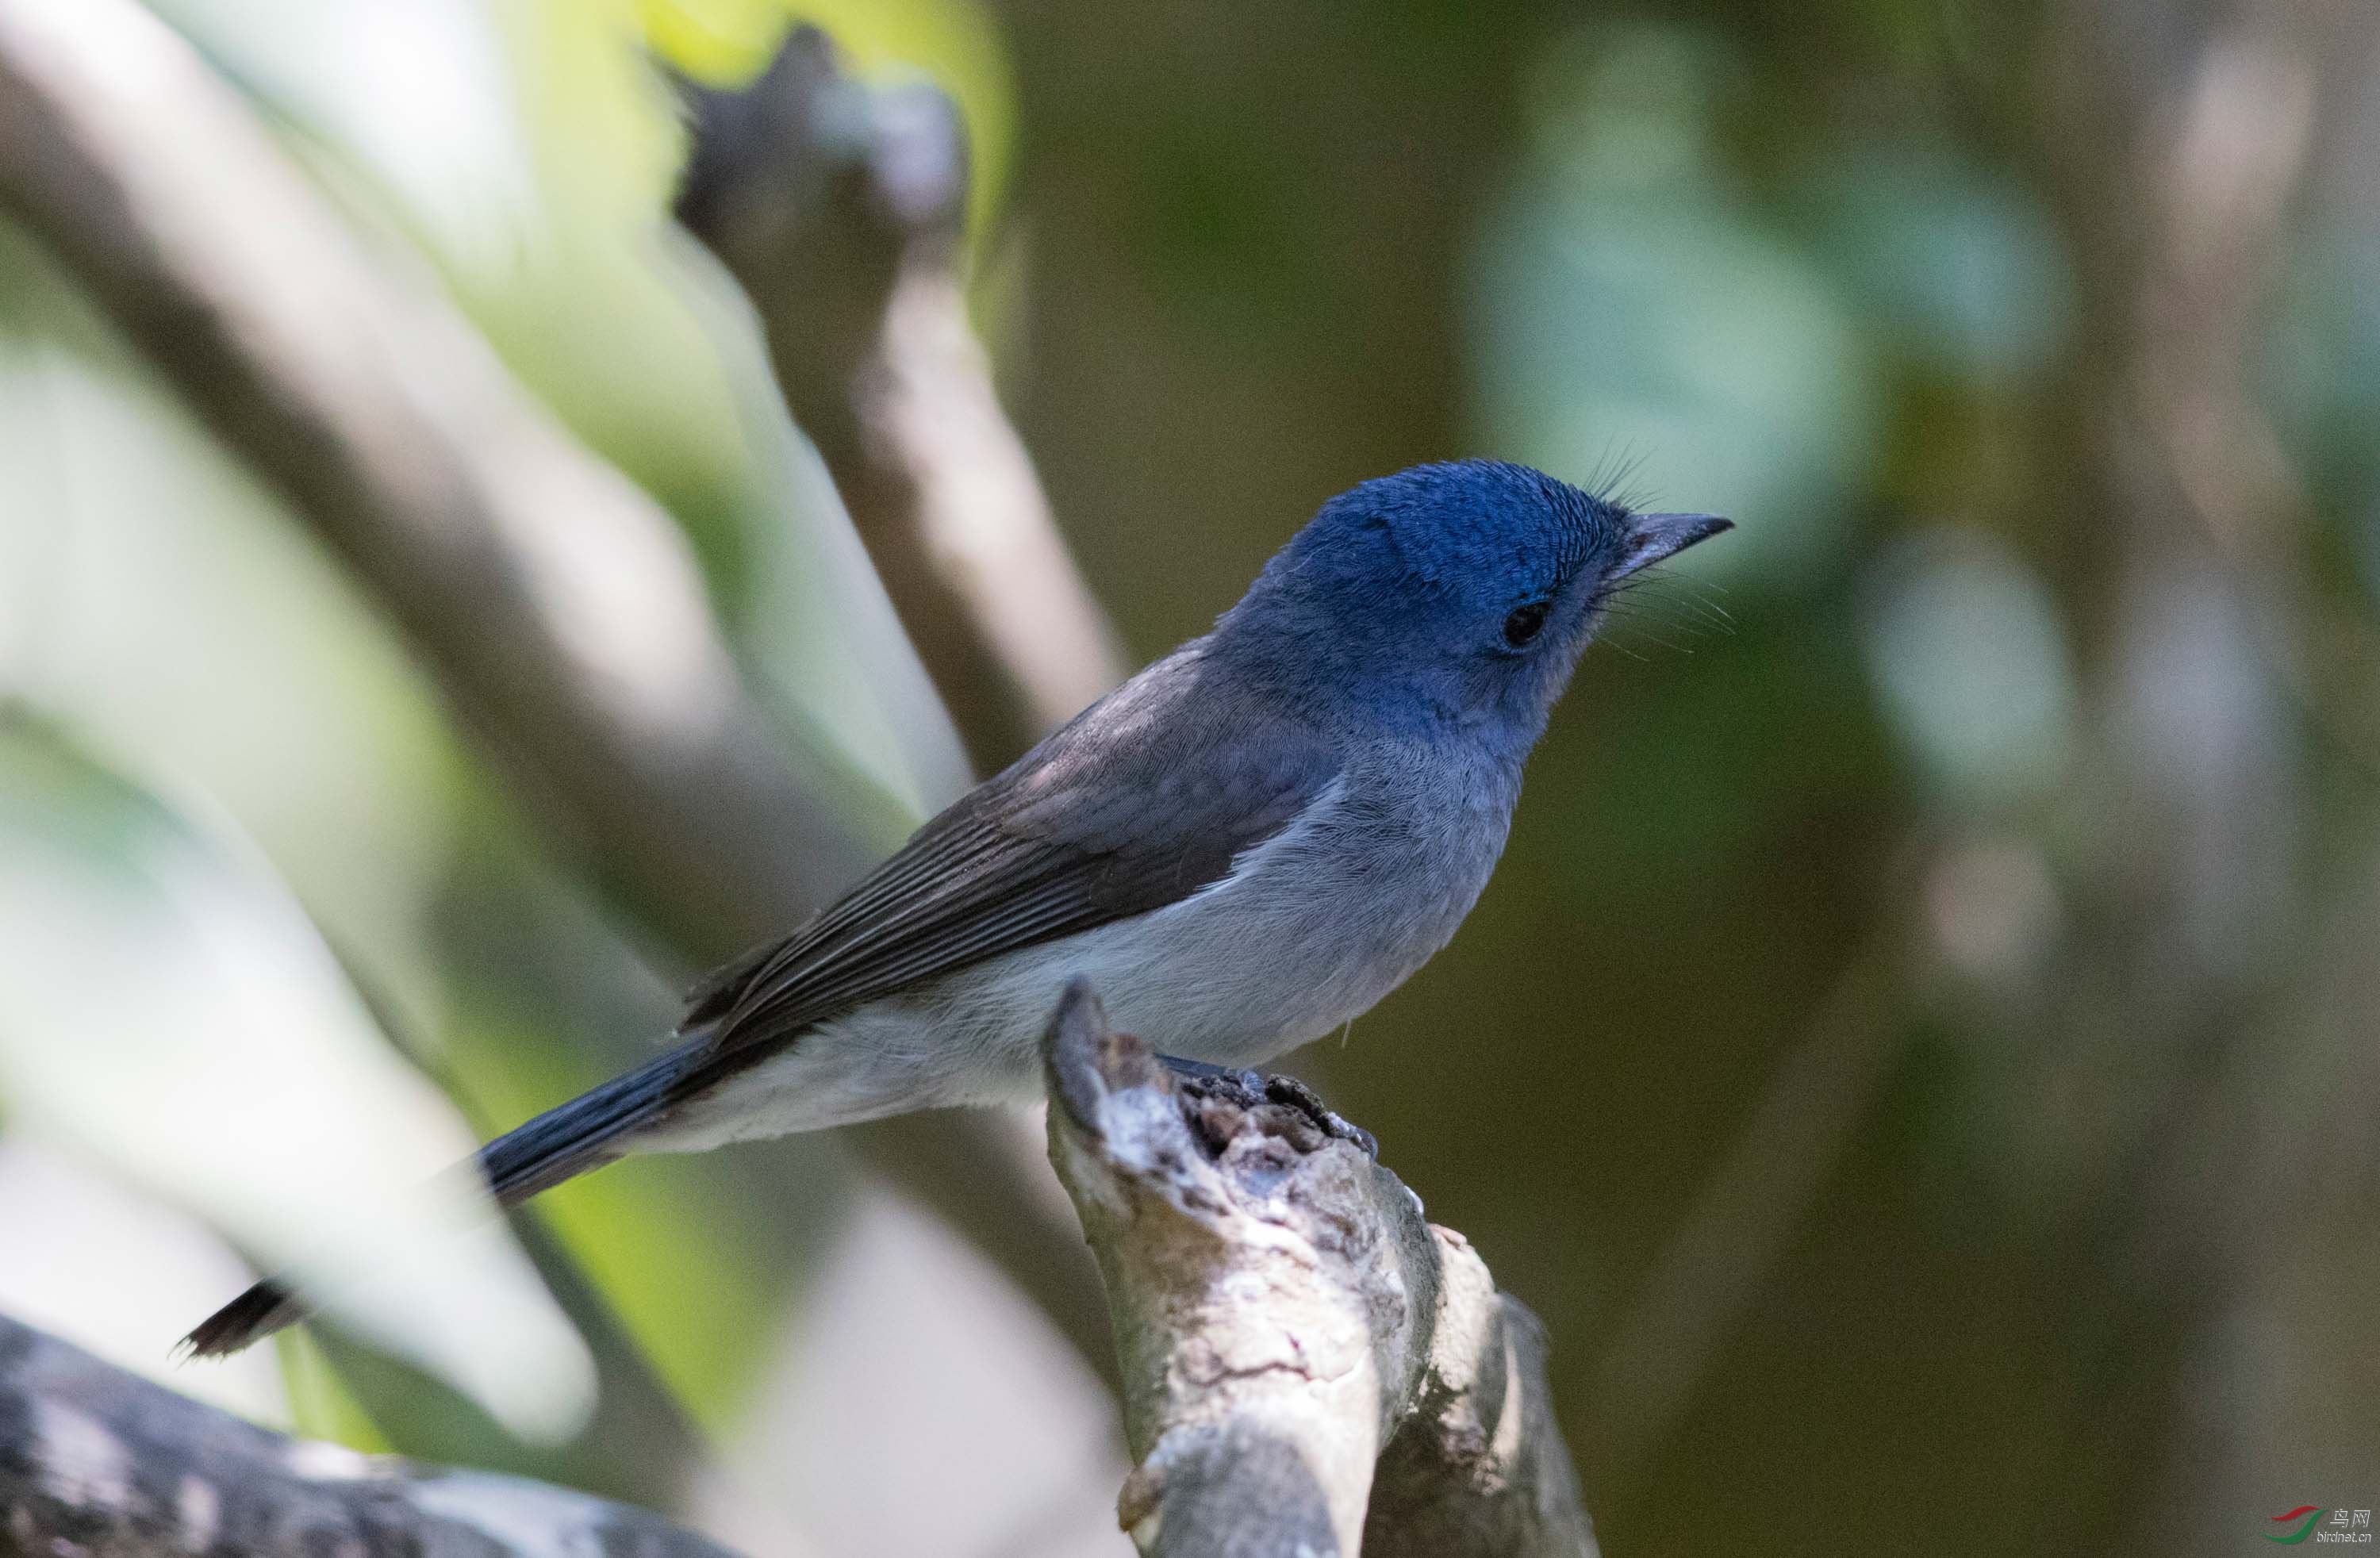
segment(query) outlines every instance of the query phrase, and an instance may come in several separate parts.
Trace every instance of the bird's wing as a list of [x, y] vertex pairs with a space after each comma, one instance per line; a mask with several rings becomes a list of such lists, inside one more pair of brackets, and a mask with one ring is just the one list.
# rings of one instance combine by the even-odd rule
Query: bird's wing
[[1327, 789], [1339, 771], [1332, 748], [1318, 731], [1228, 687], [1193, 647], [1145, 672], [926, 825], [897, 853], [794, 936], [723, 969], [694, 990], [682, 1032], [707, 1036], [711, 1052], [699, 1069], [712, 1075], [759, 1059], [811, 1025], [911, 984], [999, 955], [1168, 906], [1227, 876], [1236, 857], [1279, 834]]
[[[509, 1206], [613, 1158], [639, 1126], [731, 1074], [781, 1050], [808, 1026], [908, 984], [997, 955], [1161, 907], [1227, 876], [1236, 857], [1281, 833], [1330, 787], [1339, 769], [1330, 745], [1311, 728], [1223, 684], [1193, 646], [1144, 673], [925, 826], [902, 850], [798, 933], [715, 974], [694, 991], [680, 1045], [626, 1074], [511, 1131], [481, 1150], [480, 1167], [499, 1201]], [[201, 1357], [232, 1352], [303, 1315], [306, 1305], [279, 1282], [261, 1283], [194, 1330], [188, 1343]]]

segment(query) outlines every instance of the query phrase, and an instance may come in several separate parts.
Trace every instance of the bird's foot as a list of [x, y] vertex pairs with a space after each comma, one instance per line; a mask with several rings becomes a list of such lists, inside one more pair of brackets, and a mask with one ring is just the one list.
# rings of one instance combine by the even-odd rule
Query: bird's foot
[[1223, 1066], [1173, 1056], [1159, 1055], [1160, 1062], [1179, 1077], [1201, 1084], [1201, 1091], [1232, 1095], [1230, 1100], [1243, 1107], [1269, 1103], [1296, 1112], [1328, 1138], [1348, 1141], [1377, 1162], [1378, 1146], [1373, 1135], [1330, 1109], [1308, 1085], [1293, 1077]]
[[1330, 1108], [1314, 1089], [1296, 1077], [1281, 1074], [1269, 1074], [1257, 1078], [1269, 1101], [1300, 1111], [1327, 1135], [1352, 1143], [1376, 1162], [1379, 1154], [1377, 1138]]

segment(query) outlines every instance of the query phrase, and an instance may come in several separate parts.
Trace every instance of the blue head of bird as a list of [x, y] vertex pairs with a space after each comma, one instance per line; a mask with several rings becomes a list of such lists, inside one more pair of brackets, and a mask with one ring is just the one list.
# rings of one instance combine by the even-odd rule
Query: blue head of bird
[[1643, 514], [1522, 465], [1467, 459], [1417, 467], [1364, 483], [1332, 499], [1276, 554], [1241, 602], [1219, 621], [1214, 645], [1286, 692], [1389, 726], [1439, 727], [1522, 756], [1536, 741], [1618, 588], [1632, 576], [1728, 528], [1730, 521], [1698, 514]]

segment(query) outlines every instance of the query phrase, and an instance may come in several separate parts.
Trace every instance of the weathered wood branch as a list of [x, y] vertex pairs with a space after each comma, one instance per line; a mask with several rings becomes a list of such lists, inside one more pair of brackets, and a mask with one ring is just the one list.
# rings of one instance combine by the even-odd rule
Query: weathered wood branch
[[958, 240], [969, 175], [963, 128], [950, 102], [930, 85], [872, 88], [843, 75], [823, 33], [796, 27], [767, 71], [738, 93], [686, 87], [695, 121], [695, 145], [677, 206], [681, 221], [714, 252], [755, 303], [786, 405], [820, 453], [910, 635], [982, 772], [991, 772], [1120, 680], [1125, 668], [1114, 634], [1067, 552], [1029, 458], [998, 401], [988, 358], [968, 320]]
[[[443, 300], [379, 264], [240, 100], [179, 37], [131, 0], [6, 0], [0, 4], [0, 208], [42, 238], [125, 335], [221, 441], [280, 492], [400, 628], [467, 728], [611, 890], [698, 968], [789, 930], [865, 869], [883, 844], [817, 797], [865, 787], [748, 695], [680, 532], [646, 493], [567, 436]], [[1032, 1142], [1003, 1121], [973, 1114], [899, 1120], [846, 1134], [880, 1172], [945, 1216], [1038, 1302], [1096, 1371], [1113, 1368], [1097, 1285]]]
[[1593, 1554], [1596, 1544], [1548, 1397], [1543, 1330], [1524, 1307], [1498, 1292], [1485, 1264], [1460, 1234], [1427, 1223], [1418, 1200], [1394, 1175], [1285, 1092], [1256, 1093], [1231, 1078], [1178, 1081], [1139, 1040], [1111, 1032], [1095, 997], [1078, 982], [1061, 1004], [1046, 1044], [1051, 1158], [1075, 1202], [1105, 1280], [1123, 1366], [1127, 1434], [1138, 1464], [1119, 1498], [1119, 1517], [1144, 1552], [1160, 1557], [1364, 1554], [1376, 1558]]
[[594, 1558], [735, 1558], [729, 1551], [646, 1511], [527, 1479], [434, 1467], [284, 1437], [150, 1383], [30, 1327], [0, 1315], [0, 1552], [91, 1558], [200, 1558], [232, 1552], [249, 1558], [306, 1558], [334, 1552], [351, 1558], [499, 1558], [570, 1552]]

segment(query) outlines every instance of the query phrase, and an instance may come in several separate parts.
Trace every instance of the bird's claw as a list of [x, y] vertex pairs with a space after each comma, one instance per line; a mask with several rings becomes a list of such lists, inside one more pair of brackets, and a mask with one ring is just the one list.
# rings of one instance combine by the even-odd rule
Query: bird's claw
[[1270, 1102], [1299, 1110], [1327, 1135], [1352, 1143], [1376, 1162], [1379, 1154], [1377, 1138], [1330, 1108], [1314, 1089], [1298, 1078], [1287, 1075], [1274, 1074], [1257, 1078], [1258, 1091]]
[[1160, 1060], [1177, 1075], [1209, 1084], [1225, 1083], [1249, 1102], [1267, 1102], [1296, 1111], [1327, 1137], [1348, 1141], [1376, 1162], [1379, 1152], [1376, 1137], [1330, 1108], [1311, 1087], [1293, 1077], [1222, 1066], [1161, 1054]]

